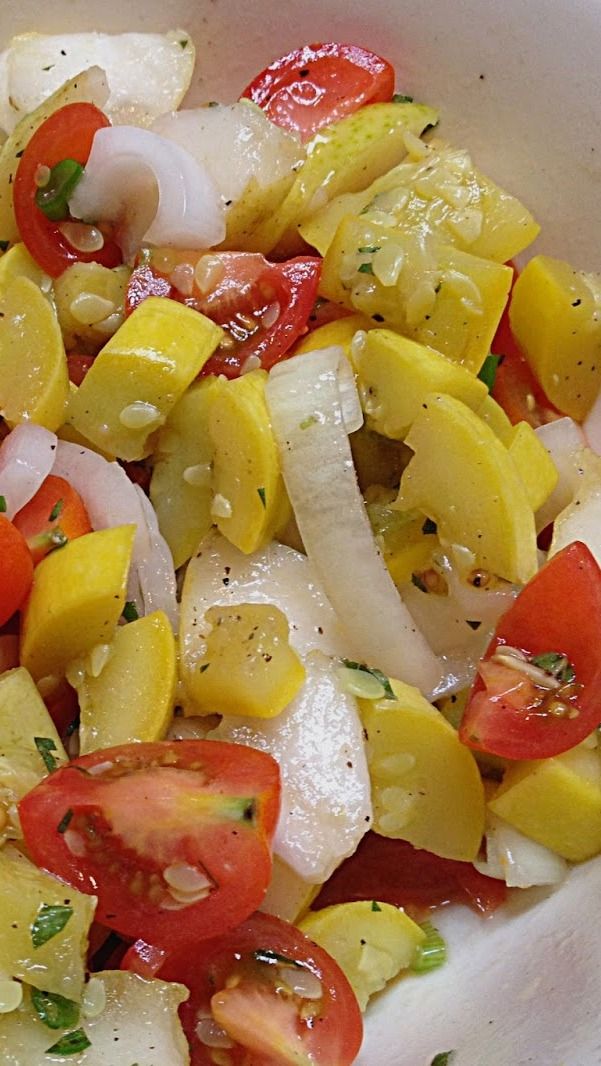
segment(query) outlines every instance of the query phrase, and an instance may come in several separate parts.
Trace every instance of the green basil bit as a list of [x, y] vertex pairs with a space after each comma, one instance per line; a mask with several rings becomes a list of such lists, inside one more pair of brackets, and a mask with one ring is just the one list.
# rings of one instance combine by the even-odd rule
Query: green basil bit
[[55, 742], [50, 738], [38, 737], [34, 737], [34, 742], [48, 772], [54, 771], [57, 766], [57, 761], [52, 752], [57, 750]]
[[266, 491], [264, 487], [260, 487], [256, 490], [260, 498], [263, 508], [266, 508]]
[[41, 1021], [50, 1029], [67, 1029], [77, 1024], [79, 1020], [79, 1006], [74, 1002], [58, 994], [40, 990], [32, 987], [31, 992], [32, 1004]]
[[53, 1054], [66, 1057], [80, 1053], [91, 1046], [91, 1042], [88, 1038], [83, 1029], [80, 1028], [72, 1032], [64, 1034], [56, 1043], [46, 1050], [46, 1054]]
[[432, 1061], [431, 1066], [449, 1066], [451, 1060], [454, 1055], [454, 1050], [448, 1050], [450, 1051], [442, 1052], [437, 1054]]
[[490, 392], [492, 391], [495, 381], [498, 367], [503, 360], [503, 356], [489, 354], [485, 359], [483, 364], [478, 374], [478, 378], [485, 384]]
[[376, 668], [369, 667], [365, 664], [342, 658], [342, 663], [348, 669], [366, 673], [375, 678], [382, 686], [384, 690], [386, 698], [391, 699], [397, 699], [390, 684], [389, 678]]
[[62, 835], [68, 827], [73, 817], [73, 813], [74, 813], [72, 809], [68, 809], [63, 816], [57, 826], [57, 832]]
[[381, 246], [373, 245], [369, 246], [358, 247], [358, 252], [361, 254], [374, 254], [380, 250]]
[[557, 679], [565, 683], [572, 682], [575, 678], [575, 672], [566, 655], [558, 652], [547, 652], [531, 657], [531, 663]]
[[253, 959], [258, 962], [272, 965], [277, 964], [282, 964], [297, 967], [301, 965], [296, 961], [271, 949], [257, 949], [251, 953]]
[[54, 905], [42, 904], [31, 927], [31, 938], [34, 948], [42, 946], [63, 930], [73, 914], [73, 907], [65, 905]]
[[374, 273], [372, 264], [368, 262], [361, 264], [358, 268], [358, 272], [362, 274], [366, 274], [371, 275]]
[[61, 161], [51, 168], [48, 183], [36, 191], [35, 202], [39, 209], [52, 221], [61, 221], [69, 217], [68, 202], [83, 174], [84, 167], [73, 159], [67, 159]]
[[64, 507], [64, 499], [59, 499], [55, 504], [52, 509], [49, 515], [49, 521], [54, 521], [58, 518], [62, 511]]
[[373, 900], [371, 906], [371, 911], [374, 912], [381, 912], [382, 910], [381, 906], [379, 905], [377, 901]]
[[4, 513], [8, 510], [7, 509], [6, 499], [4, 495], [0, 495], [0, 513]]
[[414, 99], [412, 96], [400, 93], [395, 93], [392, 98], [392, 103], [413, 103]]
[[125, 605], [122, 612], [122, 616], [128, 623], [136, 620], [140, 617], [136, 606], [133, 601], [126, 601]]

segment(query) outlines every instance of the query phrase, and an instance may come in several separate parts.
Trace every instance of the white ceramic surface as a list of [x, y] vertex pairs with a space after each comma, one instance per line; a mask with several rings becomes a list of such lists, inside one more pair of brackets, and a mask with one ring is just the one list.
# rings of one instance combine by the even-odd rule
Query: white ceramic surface
[[[184, 27], [193, 34], [198, 50], [198, 71], [192, 99], [231, 99], [268, 60], [306, 41], [336, 39], [366, 44], [390, 58], [399, 71], [399, 88], [442, 108], [442, 135], [470, 149], [481, 168], [529, 204], [544, 228], [536, 249], [568, 258], [581, 268], [601, 269], [599, 238], [601, 174], [601, 0], [348, 0], [305, 0], [296, 4], [233, 0], [103, 0], [57, 0], [42, 6], [38, 0], [0, 0], [0, 39], [32, 28], [47, 32], [90, 29], [117, 31]], [[526, 893], [511, 910], [484, 922], [462, 910], [444, 912], [437, 921], [449, 940], [451, 960], [444, 969], [426, 978], [403, 980], [369, 1008], [366, 1038], [358, 1066], [428, 1066], [437, 1052], [456, 1048], [453, 1066], [601, 1066], [601, 1026], [598, 1019], [601, 996], [601, 860], [578, 869], [561, 889], [541, 900]]]

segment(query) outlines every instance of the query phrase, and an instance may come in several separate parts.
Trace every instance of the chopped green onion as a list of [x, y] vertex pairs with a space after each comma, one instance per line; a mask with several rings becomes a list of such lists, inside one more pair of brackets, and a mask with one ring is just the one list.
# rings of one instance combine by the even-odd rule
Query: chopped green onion
[[562, 682], [568, 683], [574, 680], [576, 675], [573, 667], [565, 655], [557, 652], [547, 652], [534, 656], [530, 659], [531, 663]]
[[361, 254], [373, 254], [380, 250], [381, 246], [373, 245], [369, 246], [358, 247], [358, 252]]
[[301, 422], [300, 422], [299, 427], [302, 431], [317, 423], [317, 419], [315, 415], [310, 415]]
[[485, 384], [490, 393], [494, 386], [497, 370], [504, 356], [498, 356], [489, 354], [485, 359], [483, 364], [478, 374], [478, 378]]
[[382, 672], [375, 668], [372, 668], [360, 663], [346, 659], [342, 659], [342, 663], [347, 669], [359, 671], [370, 675], [376, 679], [384, 689], [386, 699], [396, 699], [388, 678]]
[[73, 813], [74, 813], [72, 809], [68, 809], [63, 816], [57, 826], [57, 832], [62, 835], [68, 827], [73, 817]]
[[41, 1021], [50, 1029], [65, 1029], [75, 1025], [79, 1020], [79, 1008], [77, 1004], [57, 993], [52, 993], [32, 987], [31, 992], [32, 1004]]
[[437, 534], [437, 525], [434, 521], [429, 518], [426, 518], [423, 524], [422, 529], [422, 533], [426, 535]]
[[34, 737], [34, 742], [39, 753], [48, 771], [51, 772], [55, 770], [58, 762], [52, 752], [57, 750], [55, 742], [50, 738]]
[[5, 513], [7, 510], [7, 506], [5, 496], [1, 495], [0, 496], [0, 513]]
[[62, 1056], [69, 1056], [78, 1054], [91, 1046], [91, 1042], [88, 1038], [83, 1029], [78, 1029], [61, 1037], [56, 1043], [46, 1050], [46, 1054], [52, 1054]]
[[454, 1050], [443, 1052], [437, 1054], [432, 1061], [431, 1066], [449, 1066], [451, 1061], [451, 1057], [454, 1056]]
[[35, 202], [39, 209], [52, 221], [62, 221], [69, 216], [68, 202], [83, 174], [84, 167], [73, 159], [64, 159], [51, 168], [48, 182], [45, 186], [38, 188], [35, 194]]
[[371, 906], [371, 911], [374, 912], [381, 912], [382, 910], [381, 906], [379, 905], [377, 901], [373, 900]]
[[126, 601], [123, 609], [122, 616], [127, 622], [131, 622], [136, 620], [139, 618], [139, 614], [135, 604], [133, 601]]
[[34, 948], [40, 947], [61, 932], [73, 914], [72, 906], [42, 904], [31, 927], [31, 938]]
[[256, 490], [260, 498], [263, 508], [266, 508], [266, 491], [264, 487], [260, 487]]
[[62, 511], [64, 507], [64, 499], [59, 499], [55, 504], [50, 513], [48, 521], [54, 521], [58, 518]]
[[400, 93], [395, 93], [392, 98], [392, 103], [410, 103], [414, 102], [414, 98], [412, 96]]
[[358, 272], [362, 274], [366, 274], [371, 275], [374, 273], [372, 264], [368, 262], [361, 264], [358, 268]]
[[429, 920], [420, 925], [426, 935], [425, 940], [418, 946], [415, 960], [411, 968], [416, 973], [425, 973], [437, 969], [447, 961], [447, 951], [446, 942], [437, 929]]

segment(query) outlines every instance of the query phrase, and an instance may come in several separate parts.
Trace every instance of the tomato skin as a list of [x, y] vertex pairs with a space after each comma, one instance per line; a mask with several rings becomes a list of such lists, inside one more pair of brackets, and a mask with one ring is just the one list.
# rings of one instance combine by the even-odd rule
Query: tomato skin
[[272, 122], [291, 132], [300, 133], [303, 140], [309, 139], [319, 129], [353, 113], [365, 104], [391, 101], [394, 92], [395, 74], [391, 63], [368, 50], [357, 46], [331, 42], [307, 45], [276, 60], [255, 77], [242, 94], [262, 108]]
[[98, 262], [108, 267], [114, 267], [122, 261], [121, 251], [114, 242], [106, 239], [103, 248], [96, 252], [88, 253], [77, 250], [61, 233], [60, 224], [47, 218], [35, 202], [37, 187], [35, 181], [36, 171], [41, 164], [52, 167], [64, 159], [70, 158], [83, 165], [88, 161], [95, 132], [110, 125], [108, 118], [91, 103], [72, 103], [54, 112], [35, 132], [24, 150], [16, 172], [13, 189], [15, 216], [22, 239], [33, 258], [52, 277], [57, 277], [69, 266], [77, 262]]
[[77, 693], [65, 679], [61, 679], [56, 688], [44, 698], [44, 702], [61, 738], [66, 738], [70, 727], [79, 716], [79, 705]]
[[[235, 926], [260, 904], [272, 873], [270, 844], [279, 812], [279, 769], [272, 757], [253, 749], [216, 741], [181, 741], [132, 744], [94, 752], [55, 771], [22, 799], [19, 810], [24, 836], [33, 861], [85, 893], [98, 895], [97, 921], [131, 938], [146, 937], [157, 945], [173, 948]], [[211, 886], [206, 897], [174, 910], [163, 871], [181, 863], [201, 869]], [[57, 830], [67, 811], [72, 811], [68, 834]]]
[[[231, 932], [197, 944], [191, 943], [178, 952], [169, 952], [162, 964], [150, 954], [151, 964], [148, 968], [148, 944], [134, 944], [123, 959], [122, 968], [165, 980], [182, 982], [191, 990], [190, 1000], [180, 1006], [180, 1017], [190, 1044], [192, 1066], [213, 1066], [210, 1049], [200, 1042], [195, 1032], [199, 1011], [208, 1015], [212, 1001], [225, 991], [227, 978], [236, 970], [244, 976], [239, 987], [253, 1014], [252, 995], [258, 998], [255, 1019], [259, 1025], [249, 1029], [255, 1039], [261, 1020], [273, 1017], [282, 998], [262, 985], [262, 974], [271, 968], [269, 964], [253, 961], [252, 952], [267, 950], [302, 963], [318, 977], [324, 990], [323, 1011], [313, 1025], [298, 1021], [298, 1030], [302, 1035], [302, 1049], [319, 1066], [350, 1066], [358, 1053], [362, 1042], [362, 1019], [354, 994], [345, 976], [331, 957], [291, 924], [266, 914], [256, 913]], [[275, 1066], [292, 1060], [255, 1051], [247, 1052], [239, 1044], [229, 1051], [234, 1066]]]
[[75, 385], [79, 387], [84, 379], [88, 371], [93, 364], [95, 357], [90, 355], [75, 353], [69, 353], [67, 356], [67, 361], [69, 380]]
[[572, 718], [537, 713], [532, 707], [516, 708], [509, 698], [487, 698], [482, 677], [478, 675], [472, 689], [460, 728], [460, 738], [468, 747], [515, 760], [527, 760], [553, 757], [577, 745], [601, 723], [601, 570], [587, 547], [580, 542], [574, 542], [555, 555], [524, 588], [499, 622], [483, 661], [489, 661], [500, 644], [521, 649], [531, 656], [553, 651], [566, 655], [575, 672], [575, 681], [583, 687], [573, 702], [579, 713]]
[[[86, 509], [80, 496], [65, 479], [49, 474], [31, 500], [15, 515], [14, 524], [27, 540], [35, 564], [39, 563], [46, 555], [56, 547], [50, 539], [51, 534], [60, 531], [70, 540], [91, 532], [92, 528]], [[55, 508], [59, 511], [55, 519], [49, 518]]]
[[4, 514], [0, 514], [0, 626], [4, 625], [23, 604], [30, 590], [33, 578], [33, 559], [25, 538], [13, 523]]

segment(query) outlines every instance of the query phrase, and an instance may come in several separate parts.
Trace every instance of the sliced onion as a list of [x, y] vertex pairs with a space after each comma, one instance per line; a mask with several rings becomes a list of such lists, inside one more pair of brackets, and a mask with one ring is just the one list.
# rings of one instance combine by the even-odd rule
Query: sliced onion
[[548, 452], [559, 474], [558, 482], [553, 492], [536, 514], [537, 530], [541, 530], [554, 521], [557, 516], [570, 502], [573, 496], [579, 479], [578, 468], [578, 455], [586, 443], [582, 429], [576, 422], [566, 416], [538, 427], [535, 432]]
[[488, 876], [505, 881], [508, 887], [525, 888], [536, 886], [557, 884], [564, 880], [568, 872], [568, 865], [564, 859], [540, 844], [526, 837], [503, 819], [489, 813], [487, 820], [486, 841], [487, 861], [475, 861], [473, 865], [480, 872]]
[[443, 669], [401, 599], [378, 552], [358, 486], [342, 411], [338, 378], [339, 349], [327, 349], [281, 362], [272, 372], [265, 391], [274, 431], [279, 444], [284, 477], [306, 552], [352, 644], [355, 657], [432, 695], [440, 681]]
[[69, 203], [71, 213], [77, 218], [92, 221], [113, 221], [120, 225], [119, 239], [126, 255], [130, 256], [143, 240], [156, 244], [185, 248], [209, 248], [225, 238], [225, 208], [221, 197], [206, 168], [200, 165], [184, 148], [150, 131], [130, 126], [102, 128], [96, 133], [84, 174]]
[[137, 562], [138, 577], [146, 614], [160, 609], [166, 614], [175, 630], [178, 624], [178, 609], [176, 597], [176, 579], [172, 554], [159, 529], [157, 516], [150, 501], [139, 486], [134, 486], [143, 515], [150, 546], [149, 554]]
[[0, 495], [4, 496], [6, 505], [6, 514], [10, 519], [30, 501], [51, 471], [54, 463], [57, 444], [57, 438], [55, 434], [40, 426], [32, 423], [24, 423], [15, 427], [0, 445]]
[[601, 566], [601, 458], [588, 449], [582, 449], [577, 455], [574, 496], [570, 503], [555, 519], [553, 529], [553, 536], [549, 552], [549, 558], [573, 541], [583, 541]]

